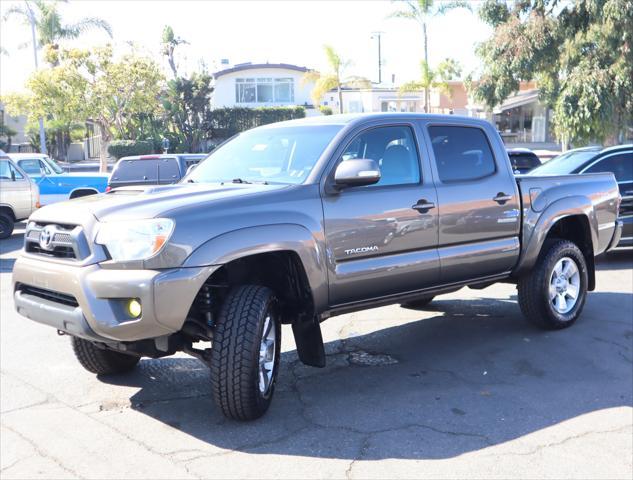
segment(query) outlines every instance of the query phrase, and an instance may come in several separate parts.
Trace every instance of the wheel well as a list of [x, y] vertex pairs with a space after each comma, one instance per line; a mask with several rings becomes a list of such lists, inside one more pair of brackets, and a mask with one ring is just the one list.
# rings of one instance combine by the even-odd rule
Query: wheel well
[[80, 188], [73, 190], [70, 194], [69, 199], [72, 199], [99, 193], [96, 189], [92, 188]]
[[9, 217], [13, 219], [14, 223], [16, 220], [15, 215], [13, 211], [10, 207], [6, 206], [0, 206], [0, 213], [3, 213], [9, 215]]
[[[197, 301], [201, 294], [212, 290], [212, 298], [217, 299], [225, 294], [229, 287], [251, 284], [267, 286], [273, 290], [280, 302], [282, 310], [283, 323], [289, 323], [301, 317], [310, 318], [314, 315], [314, 305], [308, 280], [302, 263], [297, 253], [292, 251], [278, 251], [248, 256], [234, 260], [224, 265], [213, 273], [205, 283], [198, 294]], [[196, 301], [191, 308], [196, 309]], [[217, 304], [221, 304], [222, 298], [220, 298]]]
[[553, 225], [548, 233], [544, 243], [553, 239], [560, 239], [567, 240], [577, 245], [583, 254], [588, 268], [588, 290], [595, 290], [595, 268], [593, 244], [589, 222], [586, 216], [582, 215], [575, 215], [562, 218]]

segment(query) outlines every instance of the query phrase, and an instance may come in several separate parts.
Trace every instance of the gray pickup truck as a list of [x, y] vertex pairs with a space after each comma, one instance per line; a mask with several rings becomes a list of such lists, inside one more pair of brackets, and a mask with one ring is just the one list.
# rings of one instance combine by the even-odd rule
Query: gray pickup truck
[[275, 124], [244, 132], [219, 147], [176, 186], [127, 187], [42, 208], [32, 215], [26, 228], [24, 250], [13, 271], [15, 305], [20, 314], [70, 335], [76, 357], [83, 367], [96, 374], [120, 373], [133, 369], [142, 356], [158, 358], [183, 350], [210, 365], [213, 395], [219, 408], [230, 418], [245, 420], [260, 417], [270, 406], [279, 369], [282, 324], [291, 324], [299, 358], [306, 364], [321, 367], [326, 361], [319, 323], [331, 316], [388, 304], [405, 303], [421, 309], [435, 296], [465, 287], [482, 288], [498, 281], [517, 284], [520, 308], [528, 319], [542, 328], [559, 329], [573, 325], [583, 309], [587, 292], [595, 288], [594, 257], [617, 245], [622, 226], [616, 221], [620, 198], [613, 174], [515, 177], [499, 134], [488, 122], [471, 118], [415, 114], [368, 114], [312, 118]]

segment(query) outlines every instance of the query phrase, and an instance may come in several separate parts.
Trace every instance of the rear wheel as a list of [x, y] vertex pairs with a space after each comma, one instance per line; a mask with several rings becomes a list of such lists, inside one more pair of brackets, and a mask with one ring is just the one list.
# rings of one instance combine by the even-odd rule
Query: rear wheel
[[80, 364], [89, 372], [101, 375], [124, 373], [132, 370], [138, 363], [141, 357], [134, 355], [128, 354], [100, 348], [90, 341], [76, 337], [72, 337], [72, 346], [76, 357]]
[[1, 212], [0, 215], [0, 239], [5, 239], [11, 236], [13, 232], [14, 228], [14, 221], [12, 217], [7, 213]]
[[519, 304], [523, 313], [530, 322], [542, 328], [551, 329], [560, 329], [569, 327], [577, 320], [582, 311], [586, 298], [588, 279], [587, 267], [583, 254], [574, 243], [564, 240], [549, 242], [543, 247], [546, 248], [529, 274], [519, 280], [518, 287]]
[[276, 299], [273, 292], [267, 287], [250, 285], [233, 288], [224, 302], [214, 330], [211, 359], [211, 370], [213, 394], [216, 403], [226, 417], [238, 420], [253, 420], [263, 415], [269, 408], [273, 395], [279, 367], [281, 339], [281, 326]]

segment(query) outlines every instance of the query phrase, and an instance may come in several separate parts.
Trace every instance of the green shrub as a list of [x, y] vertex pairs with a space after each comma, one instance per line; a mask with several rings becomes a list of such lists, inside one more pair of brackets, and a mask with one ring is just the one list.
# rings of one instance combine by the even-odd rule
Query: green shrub
[[321, 106], [320, 108], [320, 112], [324, 115], [332, 115], [333, 113], [333, 111], [331, 107], [327, 106]]
[[138, 140], [113, 140], [108, 147], [108, 153], [113, 157], [117, 159], [127, 156], [142, 155], [152, 154], [156, 151], [155, 146], [152, 141]]
[[210, 111], [207, 118], [209, 130], [213, 138], [228, 138], [240, 132], [262, 125], [293, 119], [304, 118], [306, 114], [304, 106], [296, 106], [294, 107], [270, 107], [250, 108], [244, 107], [218, 108]]

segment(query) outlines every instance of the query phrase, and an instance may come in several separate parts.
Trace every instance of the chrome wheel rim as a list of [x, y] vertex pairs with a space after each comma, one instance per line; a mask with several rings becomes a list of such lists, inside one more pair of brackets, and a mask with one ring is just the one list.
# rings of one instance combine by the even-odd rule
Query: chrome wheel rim
[[275, 321], [271, 314], [267, 312], [262, 331], [262, 335], [260, 344], [259, 359], [259, 378], [258, 385], [260, 393], [265, 396], [270, 390], [274, 376], [276, 348], [276, 332]]
[[565, 314], [571, 311], [577, 303], [580, 292], [580, 274], [579, 269], [575, 261], [568, 257], [562, 257], [555, 265], [550, 277], [549, 290], [549, 299], [554, 310], [560, 314]]

